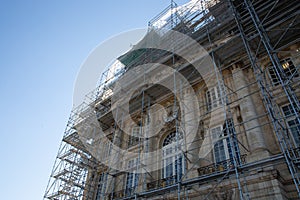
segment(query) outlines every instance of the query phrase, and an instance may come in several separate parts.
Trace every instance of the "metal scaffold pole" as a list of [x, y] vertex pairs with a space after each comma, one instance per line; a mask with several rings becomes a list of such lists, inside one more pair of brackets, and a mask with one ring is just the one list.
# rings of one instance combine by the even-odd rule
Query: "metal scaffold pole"
[[[232, 115], [228, 100], [226, 93], [224, 82], [223, 83], [222, 71], [221, 67], [217, 67], [216, 60], [214, 54], [213, 50], [210, 54], [212, 58], [214, 70], [217, 82], [217, 87], [219, 88], [220, 92], [220, 96], [222, 103], [222, 111], [224, 114], [225, 129], [227, 133], [227, 136], [229, 140], [229, 148], [231, 149], [232, 155], [232, 159], [231, 161], [234, 167], [235, 174], [237, 182], [239, 193], [240, 199], [244, 200], [245, 199], [250, 199], [249, 197], [249, 193], [244, 193], [242, 187], [240, 179], [240, 165], [242, 165], [240, 152], [237, 140], [236, 132], [234, 127], [235, 127], [233, 120], [231, 119]], [[212, 44], [209, 31], [207, 29], [207, 36], [210, 43], [212, 46]], [[245, 183], [244, 187], [247, 188], [247, 186]], [[220, 183], [219, 181], [218, 184]], [[244, 197], [246, 196], [247, 198]]]
[[[205, 0], [191, 1], [183, 5], [177, 5], [174, 0], [170, 0], [170, 5], [150, 21], [146, 35], [127, 52], [117, 58], [115, 63], [104, 71], [95, 90], [86, 95], [84, 102], [72, 110], [55, 161], [43, 199], [58, 200], [100, 200], [185, 199], [237, 199], [246, 200], [269, 197], [300, 198], [300, 121], [299, 116], [300, 44], [298, 39], [299, 11], [300, 5], [290, 0], [275, 1], [269, 0]], [[280, 11], [283, 6], [288, 9], [286, 14]], [[189, 40], [194, 41], [196, 49]], [[287, 107], [284, 114], [283, 107]]]
[[247, 52], [250, 61], [255, 73], [267, 111], [271, 120], [280, 145], [281, 150], [284, 155], [286, 163], [288, 167], [295, 185], [299, 198], [300, 196], [300, 192], [299, 188], [300, 186], [299, 171], [296, 163], [299, 159], [293, 147], [289, 138], [286, 134], [287, 132], [285, 128], [283, 120], [281, 120], [285, 118], [281, 114], [276, 103], [274, 102], [272, 93], [268, 87], [266, 87], [266, 81], [263, 76], [262, 71], [256, 62], [257, 58], [253, 52], [249, 43], [252, 39], [247, 35], [245, 33], [243, 22], [244, 22], [247, 14], [250, 15], [252, 22], [255, 27], [255, 30], [259, 36], [272, 63], [279, 79], [286, 96], [291, 105], [293, 111], [299, 123], [299, 101], [297, 97], [294, 93], [290, 86], [286, 81], [288, 80], [282, 68], [282, 66], [275, 51], [270, 43], [270, 41], [266, 32], [264, 29], [263, 24], [260, 20], [251, 2], [247, 0], [233, 2], [235, 1], [229, 0], [243, 42]]

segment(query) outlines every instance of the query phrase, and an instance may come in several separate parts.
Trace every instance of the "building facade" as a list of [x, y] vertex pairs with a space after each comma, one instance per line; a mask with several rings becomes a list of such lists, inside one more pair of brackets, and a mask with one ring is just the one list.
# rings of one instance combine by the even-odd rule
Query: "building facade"
[[299, 21], [299, 4], [295, 1], [210, 0], [212, 1], [192, 1], [185, 5], [177, 6], [173, 1], [169, 8], [150, 21], [148, 34], [129, 51], [117, 59], [119, 68], [111, 67], [91, 98], [72, 111], [45, 195], [45, 199], [227, 199], [300, 199], [299, 152], [300, 141], [299, 94], [300, 64]]

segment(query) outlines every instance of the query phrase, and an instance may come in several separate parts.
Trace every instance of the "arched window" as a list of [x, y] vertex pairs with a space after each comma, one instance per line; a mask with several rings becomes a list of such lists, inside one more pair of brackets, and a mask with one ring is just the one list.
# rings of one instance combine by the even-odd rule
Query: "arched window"
[[162, 177], [166, 182], [167, 185], [169, 185], [176, 182], [177, 178], [178, 175], [180, 179], [181, 177], [184, 172], [185, 165], [184, 158], [182, 151], [183, 147], [183, 137], [181, 133], [176, 134], [176, 132], [173, 132], [166, 137], [163, 142], [163, 146], [162, 151], [163, 149], [163, 154], [162, 158], [163, 164]]

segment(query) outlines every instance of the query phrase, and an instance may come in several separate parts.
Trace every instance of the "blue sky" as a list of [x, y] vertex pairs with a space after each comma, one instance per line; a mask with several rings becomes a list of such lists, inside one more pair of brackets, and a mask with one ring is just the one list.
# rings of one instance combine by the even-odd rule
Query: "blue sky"
[[[54, 0], [29, 0], [25, 1], [9, 0], [1, 0], [0, 15], [0, 81], [1, 101], [0, 105], [1, 113], [1, 131], [0, 154], [1, 158], [0, 173], [1, 181], [0, 185], [1, 199], [24, 200], [35, 200], [42, 199], [69, 114], [72, 108], [72, 99], [74, 83], [81, 64], [89, 54], [99, 43], [116, 34], [136, 28], [142, 28], [146, 26], [149, 20], [170, 4], [170, 0], [134, 0], [100, 1], [66, 0], [62, 1]], [[189, 0], [179, 0], [175, 1], [180, 5]]]

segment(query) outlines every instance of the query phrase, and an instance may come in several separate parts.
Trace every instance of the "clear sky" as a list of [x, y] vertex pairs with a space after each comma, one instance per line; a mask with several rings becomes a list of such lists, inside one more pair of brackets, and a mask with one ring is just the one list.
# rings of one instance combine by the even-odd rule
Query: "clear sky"
[[[56, 0], [1, 0], [0, 13], [0, 87], [1, 93], [0, 108], [1, 112], [0, 173], [1, 180], [0, 185], [1, 199], [10, 200], [38, 200], [42, 199], [58, 149], [72, 106], [72, 99], [74, 83], [81, 64], [93, 49], [101, 42], [114, 35], [124, 31], [147, 26], [148, 21], [170, 4], [170, 0], [118, 0], [114, 1], [94, 0], [66, 0], [62, 1]], [[174, 2], [181, 5], [189, 0], [178, 0]]]

